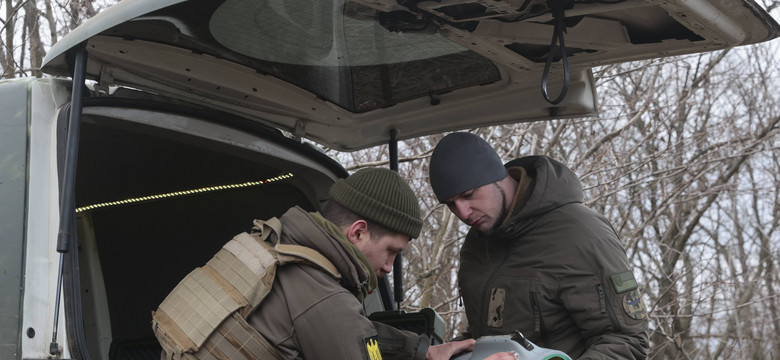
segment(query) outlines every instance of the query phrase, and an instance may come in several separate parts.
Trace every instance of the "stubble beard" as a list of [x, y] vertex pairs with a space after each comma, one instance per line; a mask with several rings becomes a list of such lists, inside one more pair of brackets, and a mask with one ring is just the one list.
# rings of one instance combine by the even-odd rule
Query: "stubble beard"
[[507, 217], [508, 211], [506, 204], [506, 195], [504, 191], [498, 184], [499, 183], [494, 183], [500, 194], [501, 200], [501, 204], [500, 211], [499, 215], [495, 218], [495, 222], [490, 228], [483, 232], [484, 234], [489, 235], [491, 234], [503, 224], [503, 220]]

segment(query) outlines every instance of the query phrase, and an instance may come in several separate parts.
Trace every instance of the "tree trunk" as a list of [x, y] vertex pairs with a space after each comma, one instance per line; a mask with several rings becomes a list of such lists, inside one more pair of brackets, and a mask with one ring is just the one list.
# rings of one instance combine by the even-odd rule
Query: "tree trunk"
[[40, 32], [40, 26], [39, 19], [41, 14], [34, 1], [27, 1], [24, 6], [25, 12], [24, 21], [24, 25], [26, 29], [29, 49], [30, 63], [30, 70], [32, 75], [39, 78], [42, 77], [41, 66], [45, 53], [41, 39]]
[[3, 24], [4, 35], [3, 46], [4, 55], [2, 59], [3, 74], [3, 78], [14, 78], [17, 70], [14, 54], [15, 42], [14, 40], [16, 28], [16, 18], [19, 7], [21, 7], [21, 2], [18, 4], [14, 4], [12, 0], [5, 0], [5, 7], [6, 11], [5, 18], [5, 24]]

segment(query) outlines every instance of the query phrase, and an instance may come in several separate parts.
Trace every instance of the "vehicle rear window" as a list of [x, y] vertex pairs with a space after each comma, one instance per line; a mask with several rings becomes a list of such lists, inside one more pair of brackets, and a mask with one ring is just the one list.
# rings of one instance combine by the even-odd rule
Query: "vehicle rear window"
[[362, 112], [386, 106], [415, 97], [498, 80], [498, 70], [489, 60], [435, 33], [393, 32], [380, 25], [376, 10], [352, 2], [332, 1], [271, 1], [227, 0], [215, 10], [209, 22], [210, 31], [218, 43], [236, 52], [265, 62], [265, 69], [286, 80], [355, 112]]
[[[396, 25], [380, 25], [380, 12], [363, 5], [343, 0], [325, 1], [278, 0], [264, 1], [242, 0], [194, 0], [168, 7], [108, 30], [106, 35], [145, 40], [183, 47], [247, 65], [262, 73], [282, 79], [352, 112], [360, 113], [393, 105], [411, 99], [501, 80], [499, 70], [490, 60], [438, 34], [433, 27], [390, 31]], [[402, 24], [403, 20], [390, 20], [394, 24]]]

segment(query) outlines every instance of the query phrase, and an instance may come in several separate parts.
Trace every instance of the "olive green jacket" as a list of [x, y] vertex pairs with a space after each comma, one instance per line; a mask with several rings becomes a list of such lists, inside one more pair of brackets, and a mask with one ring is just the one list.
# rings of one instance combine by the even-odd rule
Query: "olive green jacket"
[[281, 217], [282, 229], [281, 243], [306, 246], [318, 251], [334, 264], [341, 274], [342, 279], [338, 280], [320, 268], [306, 265], [290, 264], [279, 267], [273, 287], [256, 311], [248, 317], [247, 322], [274, 346], [283, 359], [375, 359], [369, 354], [378, 348], [384, 359], [424, 359], [429, 344], [427, 336], [415, 334], [370, 321], [366, 316], [361, 302], [366, 294], [376, 286], [376, 278], [367, 260], [359, 250], [347, 240], [337, 227], [323, 218], [317, 213], [309, 213], [298, 207], [293, 207]]
[[505, 165], [521, 185], [515, 200], [516, 204], [504, 223], [489, 235], [473, 230], [469, 232], [461, 251], [461, 265], [459, 271], [459, 285], [468, 320], [467, 337], [508, 334], [518, 330], [539, 346], [560, 350], [577, 359], [640, 359], [646, 357], [648, 347], [647, 316], [625, 252], [615, 231], [605, 218], [582, 204], [583, 195], [580, 183], [575, 174], [561, 163], [543, 156], [529, 156], [512, 161]]

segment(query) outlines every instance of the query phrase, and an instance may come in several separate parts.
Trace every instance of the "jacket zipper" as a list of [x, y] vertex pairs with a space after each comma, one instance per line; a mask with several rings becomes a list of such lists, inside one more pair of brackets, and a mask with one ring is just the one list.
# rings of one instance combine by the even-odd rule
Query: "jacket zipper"
[[[492, 270], [490, 275], [484, 285], [483, 289], [482, 304], [481, 305], [483, 317], [484, 316], [483, 320], [487, 319], [487, 315], [489, 311], [489, 300], [491, 292], [489, 287], [492, 281], [498, 270], [501, 268], [508, 258], [508, 251], [504, 251], [504, 256], [500, 263]], [[490, 242], [488, 242], [485, 247], [486, 249], [486, 259], [489, 263], [490, 259]], [[487, 326], [486, 321], [482, 321], [482, 324], [479, 325], [483, 333], [487, 334], [486, 328]]]
[[607, 297], [603, 288], [602, 284], [597, 284], [596, 289], [598, 293], [600, 304], [602, 314], [607, 314], [613, 327], [618, 331], [622, 331], [622, 327], [619, 322], [612, 308], [609, 304]]
[[534, 331], [539, 334], [541, 342], [541, 346], [545, 347], [549, 347], [549, 343], [546, 330], [544, 324], [540, 310], [538, 304], [536, 292], [530, 292], [530, 298], [534, 320]]

